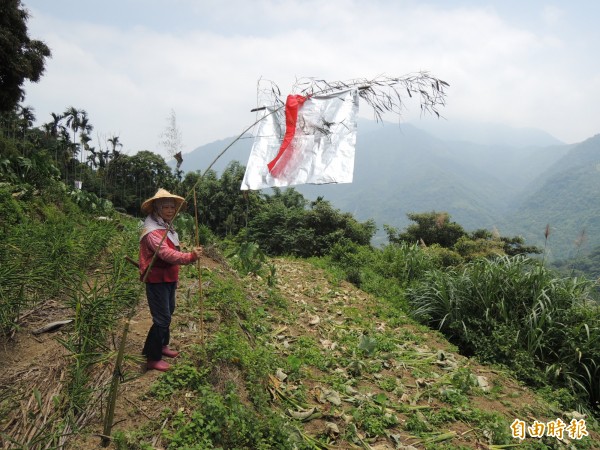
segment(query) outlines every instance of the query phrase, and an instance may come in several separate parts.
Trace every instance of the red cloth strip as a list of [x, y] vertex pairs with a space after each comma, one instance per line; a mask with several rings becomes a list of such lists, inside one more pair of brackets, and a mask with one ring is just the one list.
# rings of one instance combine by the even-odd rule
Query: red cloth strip
[[300, 108], [308, 98], [308, 96], [294, 95], [288, 95], [285, 106], [286, 122], [286, 130], [285, 135], [277, 155], [268, 165], [269, 170], [274, 177], [279, 175], [291, 157], [291, 153], [289, 153], [282, 159], [285, 153], [293, 139], [295, 134], [298, 114]]

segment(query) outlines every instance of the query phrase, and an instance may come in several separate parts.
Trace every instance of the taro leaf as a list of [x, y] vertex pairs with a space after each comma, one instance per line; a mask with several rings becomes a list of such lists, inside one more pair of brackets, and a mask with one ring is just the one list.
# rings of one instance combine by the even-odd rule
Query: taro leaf
[[377, 342], [376, 339], [374, 339], [366, 335], [362, 335], [359, 344], [359, 349], [363, 351], [367, 356], [371, 356], [375, 351], [377, 346]]
[[340, 434], [340, 432], [339, 428], [336, 423], [330, 422], [326, 422], [326, 432], [328, 435], [335, 436]]
[[288, 414], [292, 417], [299, 420], [304, 420], [308, 419], [311, 415], [315, 413], [315, 407], [313, 407], [307, 410], [298, 411], [294, 411], [290, 409], [287, 410]]
[[326, 399], [331, 403], [336, 406], [342, 405], [341, 404], [341, 400], [340, 396], [338, 392], [334, 390], [329, 390], [325, 391], [325, 399]]
[[275, 375], [279, 380], [283, 382], [287, 378], [287, 374], [280, 368], [278, 368]]
[[351, 361], [347, 369], [349, 373], [353, 376], [357, 377], [361, 375], [364, 368], [365, 368], [365, 364], [361, 361], [360, 361], [356, 359]]
[[337, 343], [326, 339], [320, 339], [320, 342], [322, 346], [326, 349], [330, 350], [334, 350], [337, 346]]
[[489, 383], [486, 377], [482, 376], [478, 376], [476, 377], [478, 386], [485, 392], [489, 392], [491, 389], [489, 385]]
[[350, 395], [353, 395], [358, 393], [358, 391], [353, 387], [349, 385], [345, 385], [345, 392]]

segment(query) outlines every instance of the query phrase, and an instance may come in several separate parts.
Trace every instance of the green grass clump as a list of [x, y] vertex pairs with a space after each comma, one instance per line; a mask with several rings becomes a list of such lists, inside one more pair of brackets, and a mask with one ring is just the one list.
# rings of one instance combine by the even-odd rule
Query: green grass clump
[[406, 292], [413, 309], [414, 316], [430, 326], [438, 328], [467, 354], [474, 354], [485, 362], [500, 363], [512, 369], [520, 379], [537, 386], [548, 384], [570, 388], [580, 400], [579, 408], [597, 408], [600, 398], [600, 308], [588, 299], [591, 284], [587, 281], [575, 278], [562, 278], [535, 261], [520, 256], [477, 260], [459, 268], [428, 272], [422, 281]]
[[227, 386], [224, 393], [215, 392], [210, 385], [202, 385], [197, 392], [197, 401], [192, 412], [178, 411], [172, 416], [171, 424], [164, 434], [164, 438], [168, 443], [167, 448], [172, 449], [184, 448], [205, 449], [217, 448], [288, 449], [295, 448], [290, 440], [291, 429], [284, 419], [267, 411], [263, 411], [259, 414], [252, 408], [242, 402], [236, 392], [235, 387], [231, 385]]

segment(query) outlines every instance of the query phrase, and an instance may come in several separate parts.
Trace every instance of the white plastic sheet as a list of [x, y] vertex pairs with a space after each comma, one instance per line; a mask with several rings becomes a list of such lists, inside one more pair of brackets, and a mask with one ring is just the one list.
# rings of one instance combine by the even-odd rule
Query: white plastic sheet
[[285, 132], [285, 116], [283, 108], [267, 107], [262, 120], [258, 123], [258, 128], [241, 187], [242, 190], [255, 190], [270, 187], [281, 187], [304, 184], [350, 183], [353, 177], [357, 124], [356, 119], [358, 112], [358, 90], [352, 89], [325, 96], [314, 96], [307, 99], [298, 111], [298, 116], [294, 138], [286, 151], [286, 158], [282, 158], [272, 174], [267, 166], [278, 154]]

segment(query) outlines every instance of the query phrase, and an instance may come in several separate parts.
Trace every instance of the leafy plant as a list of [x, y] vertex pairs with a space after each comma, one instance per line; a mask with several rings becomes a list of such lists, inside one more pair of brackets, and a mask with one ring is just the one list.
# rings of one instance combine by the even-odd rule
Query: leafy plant
[[399, 424], [396, 415], [386, 410], [384, 406], [378, 405], [370, 402], [366, 402], [352, 409], [351, 413], [358, 427], [365, 432], [367, 436], [371, 437], [378, 436], [384, 436], [387, 429]]
[[262, 267], [266, 259], [265, 255], [256, 242], [244, 242], [239, 245], [236, 252], [232, 256], [233, 265], [242, 275], [246, 275], [250, 273], [257, 274]]

